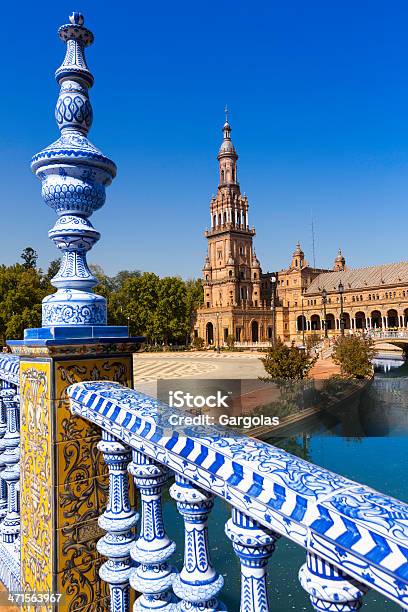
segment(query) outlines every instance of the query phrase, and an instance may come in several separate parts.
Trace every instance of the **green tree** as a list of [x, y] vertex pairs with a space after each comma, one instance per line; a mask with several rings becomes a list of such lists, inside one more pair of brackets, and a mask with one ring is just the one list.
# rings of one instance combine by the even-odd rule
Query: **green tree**
[[44, 277], [50, 281], [51, 281], [54, 276], [56, 275], [59, 270], [61, 263], [61, 258], [57, 258], [57, 259], [52, 260], [49, 265], [47, 271]]
[[204, 297], [203, 292], [203, 288], [201, 279], [190, 279], [185, 282], [186, 290], [186, 310], [185, 331], [186, 337], [185, 344], [189, 344], [191, 336], [196, 320], [197, 310], [203, 303]]
[[31, 247], [27, 247], [22, 251], [21, 255], [21, 259], [24, 261], [23, 266], [25, 269], [29, 269], [36, 268], [37, 264], [38, 255], [36, 251]]
[[187, 292], [186, 285], [180, 277], [165, 277], [159, 280], [158, 289], [158, 301], [155, 316], [155, 337], [166, 345], [170, 344], [184, 344], [186, 340], [186, 328], [188, 316], [187, 309]]
[[43, 298], [53, 290], [48, 280], [42, 276], [40, 271], [34, 268], [26, 268], [21, 263], [10, 266], [0, 265], [0, 335], [3, 345], [6, 339], [22, 339], [24, 328], [41, 327], [41, 303]]
[[226, 339], [226, 342], [229, 349], [235, 348], [234, 347], [235, 343], [235, 339], [234, 335], [230, 334], [229, 334]]
[[297, 349], [293, 344], [289, 347], [283, 343], [280, 339], [277, 339], [274, 346], [270, 347], [265, 357], [260, 358], [268, 375], [262, 380], [301, 380], [308, 377], [308, 373], [318, 357], [311, 356], [307, 351]]
[[333, 353], [332, 357], [334, 362], [340, 366], [341, 374], [344, 378], [355, 378], [360, 379], [372, 377], [372, 362], [375, 352], [374, 346], [371, 339], [366, 339], [359, 336], [351, 335], [349, 336], [339, 337], [334, 344]]
[[156, 312], [158, 301], [158, 288], [160, 280], [158, 276], [152, 273], [144, 273], [137, 277], [130, 277], [125, 280], [121, 288], [116, 291], [111, 292], [108, 297], [108, 310], [110, 323], [126, 325], [129, 317], [129, 321], [132, 335], [143, 335], [147, 337], [148, 342], [152, 342], [157, 341], [157, 335]]
[[205, 343], [204, 339], [198, 336], [196, 337], [194, 337], [192, 343], [191, 343], [193, 348], [197, 350], [203, 350], [205, 345]]

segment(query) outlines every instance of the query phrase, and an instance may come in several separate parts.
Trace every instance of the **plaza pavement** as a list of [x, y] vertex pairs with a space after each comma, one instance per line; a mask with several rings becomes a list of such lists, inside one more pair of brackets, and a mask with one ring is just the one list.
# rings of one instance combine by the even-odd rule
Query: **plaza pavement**
[[255, 379], [266, 374], [260, 359], [263, 353], [251, 352], [233, 352], [229, 353], [223, 352], [219, 354], [214, 351], [196, 351], [198, 352], [162, 353], [135, 353], [134, 358], [134, 383], [135, 389], [152, 396], [156, 396], [156, 380], [161, 379], [187, 378], [200, 379]]

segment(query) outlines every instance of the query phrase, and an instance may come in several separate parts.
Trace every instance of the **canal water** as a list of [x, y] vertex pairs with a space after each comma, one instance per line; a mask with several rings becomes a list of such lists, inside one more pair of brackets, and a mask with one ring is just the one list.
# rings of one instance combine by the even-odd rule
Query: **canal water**
[[[408, 364], [397, 360], [380, 359], [375, 362], [375, 378], [354, 409], [359, 422], [358, 435], [343, 435], [344, 429], [339, 421], [332, 417], [312, 423], [306, 429], [303, 425], [298, 435], [274, 443], [288, 451], [319, 465], [402, 500], [408, 502], [408, 402]], [[271, 608], [275, 612], [312, 610], [308, 596], [301, 587], [297, 577], [299, 569], [305, 561], [305, 550], [285, 539], [281, 538], [270, 561], [268, 578]], [[211, 552], [214, 565], [224, 576], [225, 584], [221, 597], [230, 612], [239, 612], [240, 575], [239, 564], [224, 533], [224, 526], [230, 515], [229, 507], [218, 498], [208, 524]], [[182, 524], [173, 501], [167, 498], [164, 505], [164, 513], [169, 535], [177, 542], [177, 551], [174, 557], [176, 567], [182, 567], [183, 539]], [[402, 610], [398, 606], [372, 591], [364, 599], [362, 610], [377, 612]]]

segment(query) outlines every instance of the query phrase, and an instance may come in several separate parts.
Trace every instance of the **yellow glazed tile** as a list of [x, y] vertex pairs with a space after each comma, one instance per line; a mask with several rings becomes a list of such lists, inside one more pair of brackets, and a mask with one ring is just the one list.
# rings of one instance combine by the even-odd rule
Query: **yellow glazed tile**
[[108, 481], [104, 476], [91, 479], [83, 479], [76, 481], [70, 481], [61, 486], [55, 487], [57, 522], [56, 527], [58, 529], [81, 522], [85, 522], [97, 517], [101, 514], [100, 508], [106, 506], [108, 495]]
[[100, 428], [92, 423], [72, 414], [70, 408], [69, 400], [54, 400], [54, 407], [55, 435], [55, 440], [57, 443], [70, 440], [94, 436], [98, 435], [100, 438]]
[[[110, 612], [111, 608], [110, 603], [110, 597], [108, 597], [104, 599], [97, 602], [95, 602], [84, 607], [79, 609], [77, 612]], [[132, 605], [132, 601], [131, 599], [131, 603]], [[132, 606], [131, 604], [131, 608], [132, 610]]]
[[25, 590], [34, 591], [51, 589], [52, 583], [53, 559], [52, 482], [51, 439], [51, 403], [49, 397], [51, 366], [49, 362], [31, 362], [22, 360], [20, 366], [21, 402], [21, 456], [20, 460], [21, 472], [21, 538], [22, 560], [22, 584]]
[[109, 597], [109, 586], [99, 578], [99, 568], [105, 560], [101, 558], [91, 559], [80, 566], [70, 567], [55, 576], [56, 586], [57, 592], [64, 593], [64, 603], [58, 606], [59, 612], [76, 612], [87, 606], [92, 606], [87, 609], [94, 611], [96, 608], [96, 602], [101, 601]]
[[107, 476], [107, 466], [104, 461], [102, 455], [98, 449], [97, 445], [100, 439], [100, 435], [91, 437], [74, 439], [69, 441], [59, 443], [54, 446], [57, 468], [57, 484], [60, 485], [73, 480], [90, 479], [99, 476]]
[[21, 559], [24, 570], [22, 577], [22, 584], [25, 591], [43, 591], [51, 588], [51, 583], [53, 567], [53, 531], [51, 490], [39, 477], [30, 477], [26, 476], [22, 482], [21, 497], [24, 501], [21, 506]]
[[69, 567], [78, 566], [88, 563], [92, 559], [100, 556], [96, 549], [96, 542], [106, 533], [98, 526], [97, 519], [93, 519], [87, 522], [72, 525], [56, 530], [57, 542], [56, 572], [66, 571]]
[[77, 382], [102, 380], [105, 381], [114, 381], [126, 386], [132, 386], [132, 360], [131, 356], [120, 357], [111, 356], [100, 358], [91, 358], [59, 360], [55, 362], [55, 394], [56, 399], [67, 399], [66, 390], [68, 386]]

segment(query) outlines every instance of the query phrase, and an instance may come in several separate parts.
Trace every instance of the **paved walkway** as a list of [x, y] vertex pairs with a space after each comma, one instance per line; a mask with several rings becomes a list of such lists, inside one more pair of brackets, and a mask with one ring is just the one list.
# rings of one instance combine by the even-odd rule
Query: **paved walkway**
[[[192, 378], [197, 379], [258, 379], [266, 374], [260, 359], [263, 354], [255, 352], [237, 353], [198, 351], [197, 352], [163, 353], [140, 353], [134, 355], [135, 377], [134, 385], [136, 389], [148, 394], [156, 395], [156, 381], [162, 379]], [[339, 368], [330, 357], [326, 359], [319, 359], [311, 370], [311, 377], [317, 379], [324, 379], [340, 372]]]
[[145, 393], [155, 395], [156, 381], [162, 379], [186, 378], [203, 379], [255, 379], [266, 374], [259, 358], [263, 355], [255, 352], [239, 353], [234, 353], [202, 351], [196, 352], [172, 353], [138, 353], [134, 355], [135, 388]]
[[324, 359], [320, 359], [315, 363], [310, 372], [310, 378], [319, 379], [325, 379], [329, 378], [334, 375], [340, 374], [340, 367], [334, 363], [331, 357]]

